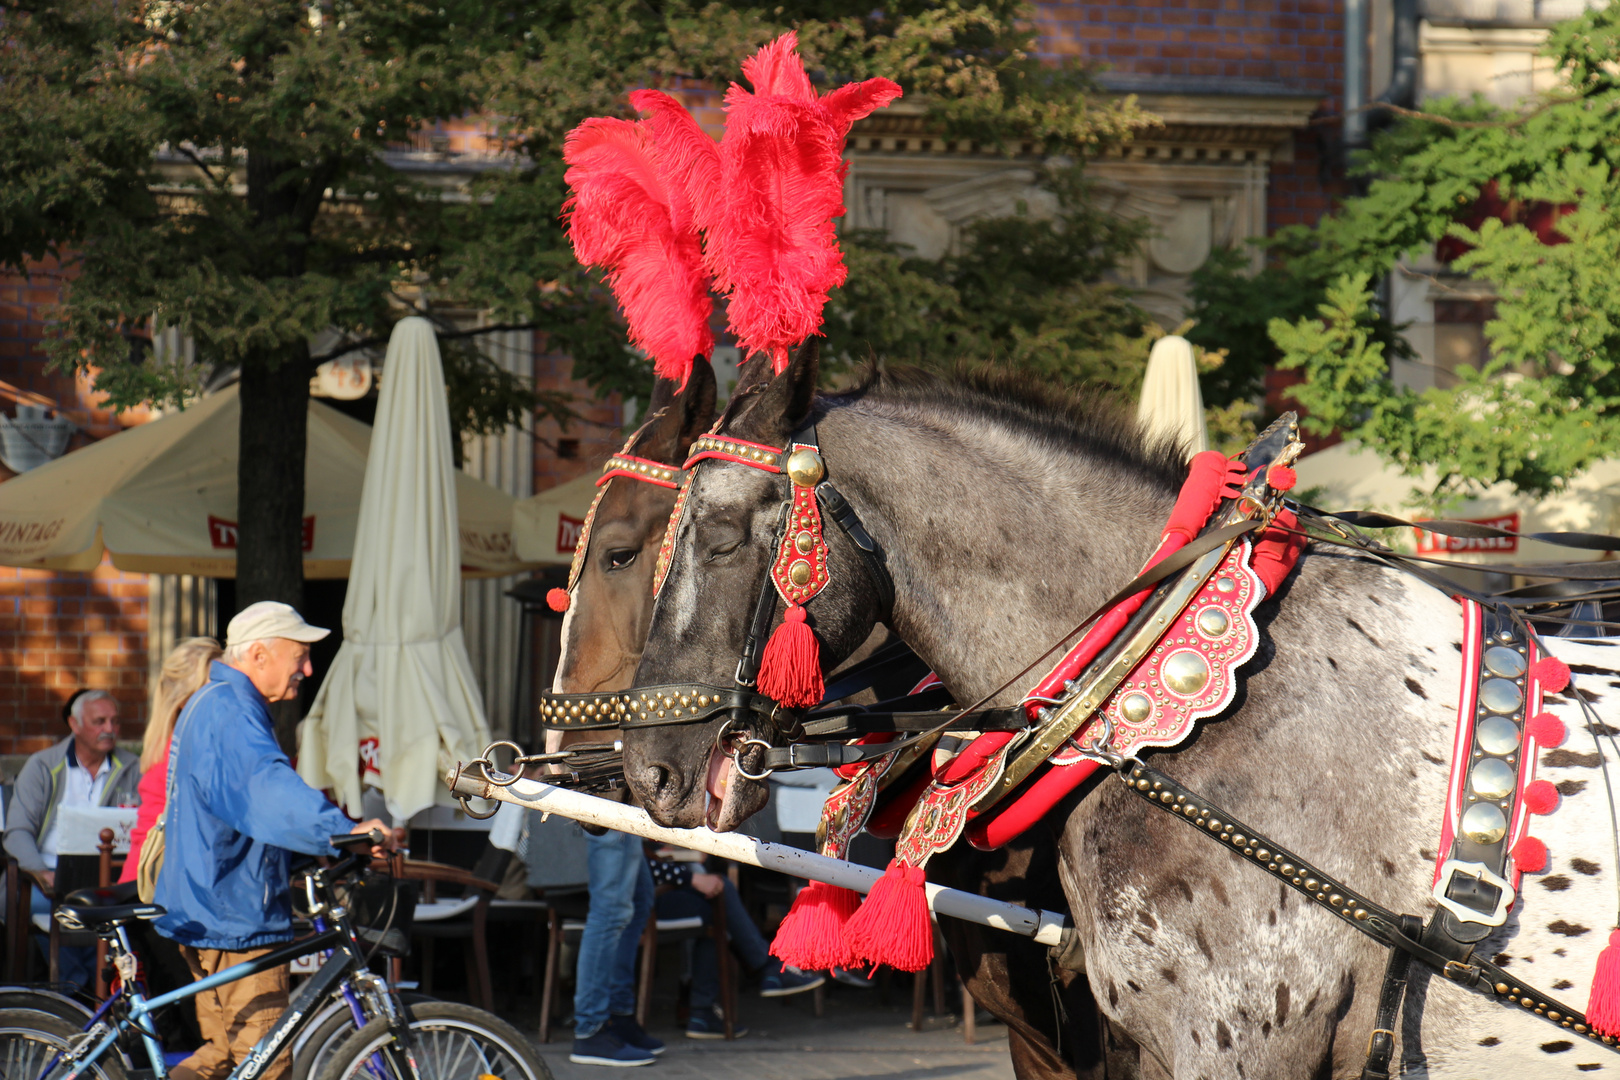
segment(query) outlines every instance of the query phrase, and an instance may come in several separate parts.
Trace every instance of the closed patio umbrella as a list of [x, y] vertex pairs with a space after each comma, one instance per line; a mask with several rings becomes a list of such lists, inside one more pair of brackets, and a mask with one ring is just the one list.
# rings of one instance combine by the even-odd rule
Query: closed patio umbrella
[[343, 619], [344, 640], [300, 732], [298, 769], [309, 784], [334, 791], [351, 814], [360, 811], [363, 782], [380, 788], [395, 821], [449, 799], [440, 778], [452, 762], [476, 758], [490, 739], [488, 726], [461, 630], [457, 481], [441, 362], [431, 323], [412, 316], [396, 324], [388, 348], [370, 458], [365, 475]]
[[[179, 411], [103, 439], [0, 484], [0, 565], [91, 571], [109, 550], [114, 565], [128, 572], [189, 574], [228, 578], [235, 577], [239, 401], [234, 385]], [[355, 544], [361, 493], [373, 428], [313, 399], [308, 412], [303, 569], [307, 578], [346, 578]], [[528, 568], [514, 554], [510, 532], [513, 497], [464, 473], [456, 473], [461, 568], [470, 576], [500, 576]]]

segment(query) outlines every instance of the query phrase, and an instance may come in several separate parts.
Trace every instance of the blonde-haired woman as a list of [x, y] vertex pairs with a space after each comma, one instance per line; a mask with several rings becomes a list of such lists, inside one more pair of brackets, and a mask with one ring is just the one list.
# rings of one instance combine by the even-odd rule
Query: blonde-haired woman
[[177, 716], [193, 693], [208, 682], [211, 663], [223, 653], [220, 644], [211, 637], [195, 637], [181, 641], [165, 658], [152, 698], [140, 764], [142, 771], [139, 789], [141, 799], [137, 822], [131, 833], [131, 844], [120, 882], [135, 881], [144, 838], [164, 810], [170, 742]]

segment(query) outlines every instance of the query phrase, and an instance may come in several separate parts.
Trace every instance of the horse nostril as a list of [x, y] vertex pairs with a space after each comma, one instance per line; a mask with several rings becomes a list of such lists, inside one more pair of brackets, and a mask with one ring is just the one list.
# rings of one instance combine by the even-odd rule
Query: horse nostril
[[679, 797], [679, 779], [674, 770], [662, 763], [649, 763], [643, 771], [657, 804], [666, 804]]

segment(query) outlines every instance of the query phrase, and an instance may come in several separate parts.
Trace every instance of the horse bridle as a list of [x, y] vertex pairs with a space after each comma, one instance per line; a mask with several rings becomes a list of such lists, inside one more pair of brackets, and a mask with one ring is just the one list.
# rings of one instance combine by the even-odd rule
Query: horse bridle
[[[571, 562], [566, 591], [572, 593], [581, 575], [597, 510], [611, 480], [622, 477], [666, 489], [681, 490], [687, 479], [685, 469], [630, 454], [628, 442], [623, 449], [608, 459], [595, 485], [598, 489], [584, 520]], [[563, 694], [544, 690], [540, 695], [539, 709], [542, 727], [570, 731], [617, 728], [629, 709], [629, 693], [621, 691]]]
[[778, 613], [778, 601], [807, 604], [830, 580], [819, 523], [795, 513], [795, 501], [812, 498], [822, 518], [831, 518], [859, 553], [875, 589], [883, 618], [888, 616], [896, 593], [882, 548], [865, 527], [857, 511], [828, 477], [813, 420], [794, 432], [782, 448], [710, 433], [695, 440], [683, 468], [685, 479], [667, 529], [655, 579], [655, 591], [660, 590], [670, 562], [696, 466], [705, 461], [724, 461], [787, 477], [789, 484], [772, 538], [772, 563], [761, 585], [730, 687], [696, 682], [639, 686], [623, 693], [620, 726], [627, 729], [702, 723], [726, 716], [715, 742], [746, 778], [762, 779], [771, 772], [749, 773], [738, 759], [749, 746], [770, 747], [768, 740], [746, 735], [752, 721], [759, 717], [767, 730], [790, 739], [800, 737], [801, 710], [786, 709], [756, 688], [763, 651]]

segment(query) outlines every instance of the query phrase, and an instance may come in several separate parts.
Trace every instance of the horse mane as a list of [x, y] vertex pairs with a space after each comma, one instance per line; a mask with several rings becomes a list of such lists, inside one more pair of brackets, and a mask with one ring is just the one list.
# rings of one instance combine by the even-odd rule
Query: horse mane
[[1186, 476], [1185, 452], [1170, 438], [1150, 438], [1124, 404], [1112, 395], [1094, 388], [1073, 388], [1046, 381], [1029, 372], [993, 364], [960, 363], [945, 372], [901, 364], [880, 369], [875, 363], [866, 363], [851, 388], [825, 395], [830, 399], [905, 407], [923, 405], [979, 422], [999, 425], [1060, 451], [1079, 453], [1132, 471], [1172, 492], [1178, 491]]

